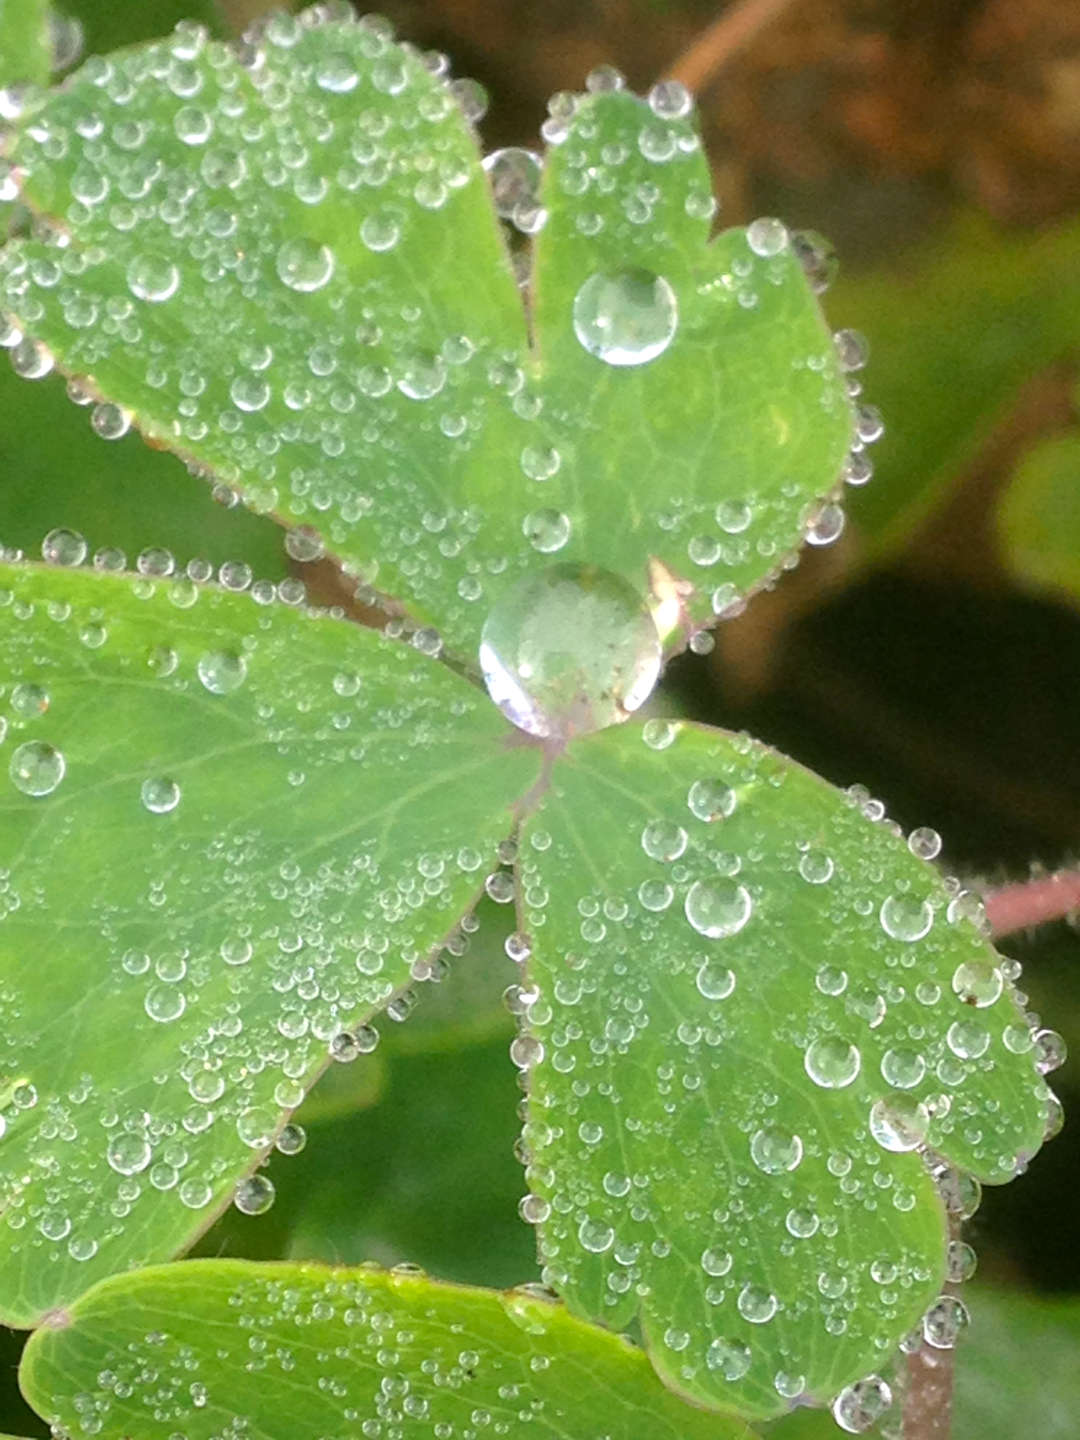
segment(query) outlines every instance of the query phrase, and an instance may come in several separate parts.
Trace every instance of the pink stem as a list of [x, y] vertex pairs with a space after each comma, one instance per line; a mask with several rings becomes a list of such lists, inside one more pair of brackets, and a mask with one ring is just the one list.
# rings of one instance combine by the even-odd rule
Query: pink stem
[[1070, 870], [1000, 887], [985, 894], [984, 901], [994, 936], [998, 938], [1026, 928], [1064, 918], [1080, 910], [1080, 871]]

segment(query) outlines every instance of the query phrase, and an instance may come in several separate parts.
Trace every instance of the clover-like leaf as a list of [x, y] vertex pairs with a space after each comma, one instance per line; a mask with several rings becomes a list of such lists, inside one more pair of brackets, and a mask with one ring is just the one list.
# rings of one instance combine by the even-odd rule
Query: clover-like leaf
[[[941, 1202], [922, 1152], [926, 1148], [984, 1181], [1003, 1182], [1022, 1167], [1042, 1142], [1049, 1101], [1029, 1026], [978, 924], [972, 897], [947, 887], [859, 794], [845, 795], [758, 743], [681, 723], [652, 720], [576, 740], [555, 763], [550, 791], [522, 831], [521, 924], [533, 937], [528, 976], [536, 989], [515, 1057], [529, 1072], [529, 1213], [539, 1228], [544, 1275], [577, 1313], [623, 1328], [639, 1315], [653, 1363], [671, 1386], [696, 1402], [768, 1417], [797, 1402], [820, 1403], [883, 1362], [939, 1291], [947, 1239]], [[932, 852], [936, 837], [915, 831], [912, 849]]]
[[149, 580], [29, 566], [4, 566], [0, 579], [0, 990], [0, 1293], [5, 1322], [28, 1326], [105, 1274], [169, 1255], [191, 1243], [270, 1144], [330, 1055], [364, 1047], [353, 1029], [407, 985], [474, 902], [512, 820], [509, 806], [537, 772], [533, 752], [503, 744], [511, 732], [481, 693], [426, 656], [351, 624], [180, 580]]
[[542, 1440], [599, 1435], [622, 1440], [753, 1440], [742, 1421], [690, 1410], [661, 1386], [639, 1349], [605, 1331], [582, 1323], [549, 1301], [524, 1291], [496, 1293], [436, 1284], [417, 1274], [196, 1260], [107, 1280], [79, 1299], [60, 1322], [39, 1330], [29, 1343], [20, 1372], [24, 1391], [45, 1417], [75, 1434], [91, 1427], [104, 1440], [167, 1440], [179, 1433], [196, 1440], [232, 1433], [289, 1435], [290, 1440], [319, 1440], [325, 1436], [393, 1433], [405, 1440], [483, 1432], [513, 1434], [521, 1430]]
[[535, 254], [533, 343], [474, 137], [461, 107], [472, 95], [390, 40], [381, 22], [345, 20], [348, 7], [321, 7], [304, 18], [274, 17], [243, 58], [185, 28], [164, 43], [92, 61], [29, 117], [13, 153], [26, 203], [52, 221], [58, 238], [25, 241], [6, 256], [0, 300], [87, 387], [159, 444], [180, 452], [287, 525], [306, 527], [297, 552], [326, 546], [365, 581], [438, 629], [458, 655], [472, 657], [489, 607], [515, 578], [550, 554], [604, 566], [651, 590], [664, 631], [701, 622], [776, 571], [837, 479], [852, 433], [851, 413], [830, 336], [783, 227], [772, 221], [707, 242], [712, 205], [706, 163], [680, 93], [646, 103], [624, 94], [593, 95], [580, 102], [550, 160], [529, 224], [550, 213]]

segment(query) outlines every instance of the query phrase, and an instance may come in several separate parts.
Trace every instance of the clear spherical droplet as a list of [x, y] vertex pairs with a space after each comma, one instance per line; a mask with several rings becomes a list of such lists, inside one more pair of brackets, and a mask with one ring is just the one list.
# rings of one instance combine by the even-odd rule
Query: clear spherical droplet
[[858, 1075], [861, 1067], [861, 1057], [859, 1048], [841, 1035], [820, 1036], [809, 1044], [804, 1055], [804, 1067], [811, 1080], [821, 1088], [832, 1089], [844, 1088], [852, 1083]]
[[925, 1106], [913, 1096], [901, 1093], [891, 1095], [875, 1102], [871, 1109], [869, 1121], [871, 1133], [878, 1144], [888, 1151], [899, 1153], [914, 1150], [924, 1143], [929, 1126], [929, 1114]]
[[988, 961], [971, 961], [960, 964], [954, 972], [952, 979], [952, 989], [961, 1001], [976, 1008], [985, 1008], [994, 1004], [1002, 995], [1004, 987], [1004, 978], [1000, 968]]
[[483, 167], [488, 175], [496, 212], [502, 219], [513, 219], [519, 206], [535, 206], [538, 199], [541, 174], [541, 158], [535, 152], [519, 147], [504, 147], [483, 158]]
[[731, 1383], [744, 1377], [749, 1370], [752, 1358], [750, 1349], [744, 1342], [720, 1336], [712, 1341], [706, 1351], [706, 1365], [709, 1370], [717, 1372]]
[[685, 913], [694, 930], [709, 938], [726, 938], [739, 933], [750, 919], [753, 909], [752, 897], [745, 887], [732, 881], [719, 878], [694, 882], [685, 900]]
[[298, 292], [310, 292], [319, 290], [327, 284], [333, 275], [335, 263], [334, 255], [329, 247], [306, 238], [300, 237], [286, 242], [279, 248], [276, 259], [276, 269], [279, 279], [289, 288]]
[[155, 777], [143, 781], [140, 790], [140, 796], [143, 806], [153, 814], [168, 813], [176, 808], [181, 798], [180, 786], [173, 780], [163, 777]]
[[845, 1388], [835, 1399], [832, 1406], [832, 1414], [839, 1428], [847, 1433], [858, 1434], [868, 1431], [886, 1412], [892, 1404], [892, 1393], [888, 1384], [880, 1376], [872, 1375]]
[[661, 647], [655, 625], [644, 602], [627, 580], [597, 567], [563, 564], [525, 577], [501, 597], [482, 628], [480, 664], [491, 698], [514, 724], [534, 735], [565, 737], [605, 727], [626, 719], [650, 694], [660, 673]]
[[259, 1215], [269, 1210], [274, 1202], [275, 1190], [273, 1183], [268, 1177], [261, 1175], [254, 1175], [242, 1179], [237, 1185], [234, 1194], [234, 1205], [242, 1213], [248, 1215]]
[[920, 940], [926, 936], [933, 926], [934, 916], [933, 908], [928, 901], [907, 895], [890, 895], [883, 903], [880, 910], [880, 921], [882, 928], [891, 939], [910, 943]]
[[85, 539], [79, 532], [65, 528], [56, 528], [48, 532], [42, 541], [41, 550], [43, 560], [49, 564], [66, 567], [71, 567], [83, 564], [88, 552], [88, 545]]
[[200, 680], [205, 689], [214, 695], [224, 695], [234, 692], [243, 684], [246, 677], [246, 663], [243, 657], [231, 652], [221, 651], [215, 651], [202, 654], [197, 663], [197, 672]]
[[164, 302], [176, 294], [180, 286], [180, 271], [167, 255], [156, 252], [147, 252], [137, 256], [129, 263], [126, 274], [128, 286], [136, 298], [152, 303]]
[[729, 817], [735, 812], [737, 798], [735, 790], [723, 781], [712, 779], [704, 779], [693, 782], [687, 796], [688, 807], [696, 818], [709, 823]]
[[755, 1166], [764, 1173], [772, 1175], [795, 1170], [802, 1160], [803, 1144], [800, 1137], [771, 1126], [755, 1131], [750, 1140], [750, 1153]]
[[588, 353], [611, 365], [621, 367], [641, 365], [653, 360], [668, 348], [677, 330], [678, 308], [675, 293], [664, 278], [641, 268], [619, 272], [593, 274], [578, 290], [573, 306], [573, 325], [578, 340]]
[[16, 789], [27, 796], [42, 797], [53, 793], [63, 780], [66, 769], [66, 762], [62, 753], [50, 744], [39, 741], [30, 741], [21, 745], [13, 752], [9, 765], [9, 776]]

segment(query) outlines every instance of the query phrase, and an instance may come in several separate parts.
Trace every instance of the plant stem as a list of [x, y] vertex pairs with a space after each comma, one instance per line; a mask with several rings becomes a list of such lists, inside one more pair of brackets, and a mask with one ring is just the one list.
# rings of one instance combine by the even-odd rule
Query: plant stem
[[1064, 918], [1080, 910], [1080, 870], [1065, 870], [1051, 875], [1035, 877], [1028, 881], [1004, 886], [988, 892], [984, 897], [987, 915], [996, 938], [1033, 926]]
[[737, 0], [680, 55], [666, 71], [667, 78], [678, 80], [698, 94], [709, 85], [729, 61], [755, 39], [760, 32], [786, 9], [791, 0]]
[[925, 1343], [907, 1359], [907, 1383], [903, 1403], [903, 1440], [948, 1440], [951, 1427], [951, 1408], [954, 1367], [954, 1351], [950, 1349], [935, 1349]]

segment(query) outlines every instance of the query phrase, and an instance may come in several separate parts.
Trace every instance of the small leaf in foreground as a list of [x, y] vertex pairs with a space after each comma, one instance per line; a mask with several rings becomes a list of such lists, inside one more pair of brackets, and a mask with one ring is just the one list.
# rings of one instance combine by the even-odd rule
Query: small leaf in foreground
[[0, 1305], [5, 1322], [30, 1326], [104, 1274], [171, 1255], [193, 1242], [266, 1150], [343, 1038], [423, 973], [477, 897], [513, 820], [511, 806], [536, 778], [536, 752], [503, 743], [512, 733], [482, 693], [412, 648], [357, 626], [271, 601], [272, 589], [237, 595], [177, 578], [128, 577], [37, 566], [2, 566], [0, 572], [0, 924]]
[[658, 1382], [645, 1356], [625, 1340], [580, 1322], [556, 1304], [523, 1291], [502, 1294], [436, 1284], [417, 1274], [221, 1261], [192, 1261], [107, 1280], [79, 1299], [57, 1324], [40, 1329], [30, 1341], [20, 1372], [25, 1394], [47, 1419], [74, 1434], [93, 1433], [106, 1440], [136, 1435], [142, 1440], [211, 1440], [224, 1434], [269, 1434], [300, 1440], [392, 1434], [400, 1440], [523, 1432], [542, 1440], [598, 1436], [622, 1440], [752, 1440], [743, 1422], [689, 1409]]
[[654, 718], [576, 740], [556, 761], [548, 791], [520, 836], [521, 924], [533, 941], [527, 976], [536, 989], [514, 1057], [528, 1073], [528, 1216], [538, 1225], [545, 1278], [577, 1313], [623, 1328], [640, 1316], [649, 1354], [667, 1383], [694, 1401], [766, 1417], [799, 1403], [824, 1403], [848, 1383], [881, 1366], [940, 1290], [945, 1260], [945, 1216], [923, 1153], [927, 1148], [986, 1181], [1008, 1181], [1042, 1144], [1050, 1095], [1037, 1070], [1031, 1030], [965, 896], [919, 859], [938, 843], [920, 830], [907, 846], [865, 794], [845, 794], [750, 739]]

